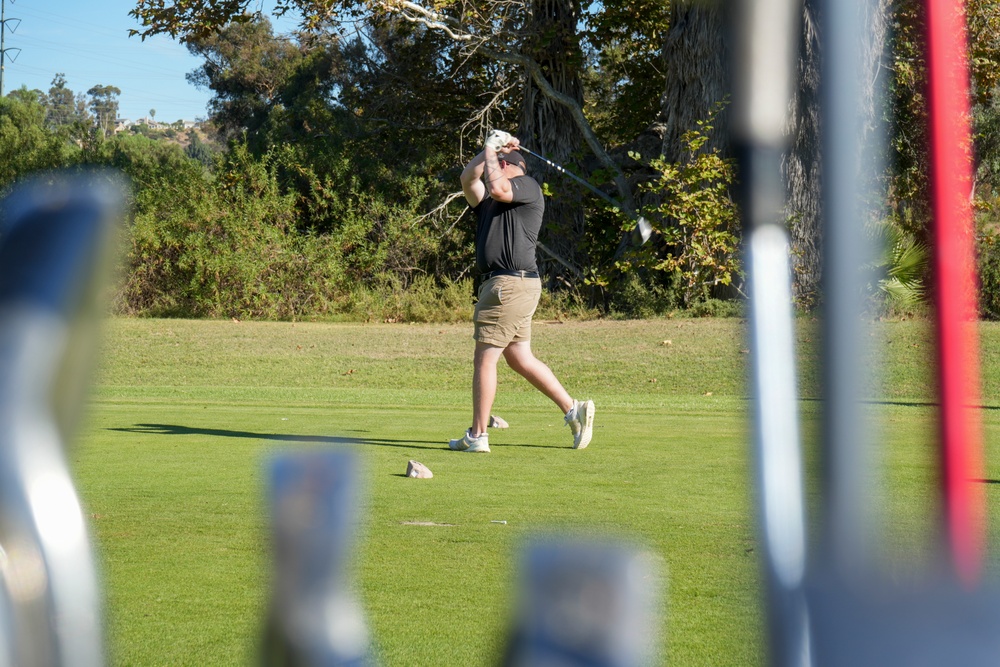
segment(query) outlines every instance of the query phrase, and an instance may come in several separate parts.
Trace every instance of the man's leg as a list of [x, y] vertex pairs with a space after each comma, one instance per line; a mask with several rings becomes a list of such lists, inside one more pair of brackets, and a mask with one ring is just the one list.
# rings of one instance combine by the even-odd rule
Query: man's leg
[[[511, 368], [525, 378], [534, 386], [558, 405], [565, 415], [573, 406], [574, 402], [549, 367], [533, 355], [530, 346], [530, 341], [512, 342], [508, 347], [503, 350], [503, 355]], [[494, 388], [495, 386], [495, 371], [494, 373]]]
[[547, 365], [536, 358], [531, 351], [529, 341], [512, 342], [504, 351], [504, 355], [510, 367], [527, 379], [530, 383], [555, 402], [564, 413], [566, 423], [570, 426], [574, 439], [574, 447], [582, 449], [588, 446], [592, 437], [594, 413], [594, 403], [590, 400], [575, 402], [569, 395]]
[[500, 357], [504, 352], [504, 348], [480, 342], [476, 342], [474, 357], [473, 384], [473, 421], [471, 432], [474, 437], [487, 432], [491, 410], [495, 398], [497, 386], [497, 363]]

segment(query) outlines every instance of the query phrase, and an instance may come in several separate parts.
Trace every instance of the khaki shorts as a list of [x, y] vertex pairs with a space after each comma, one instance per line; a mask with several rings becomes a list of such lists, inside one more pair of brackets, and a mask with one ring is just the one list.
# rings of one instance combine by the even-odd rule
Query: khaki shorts
[[539, 301], [541, 293], [541, 282], [539, 278], [527, 278], [501, 275], [488, 279], [480, 288], [473, 318], [475, 326], [474, 339], [478, 342], [505, 348], [512, 342], [523, 342], [531, 340], [531, 320]]

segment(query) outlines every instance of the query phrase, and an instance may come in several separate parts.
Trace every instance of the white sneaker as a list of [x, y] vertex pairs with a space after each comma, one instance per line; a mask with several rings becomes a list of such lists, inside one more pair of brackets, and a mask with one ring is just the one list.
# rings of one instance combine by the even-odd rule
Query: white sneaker
[[585, 401], [574, 401], [574, 405], [564, 418], [565, 423], [570, 427], [574, 437], [574, 448], [581, 449], [586, 448], [589, 444], [592, 438], [593, 422], [595, 411], [595, 407], [592, 400]]
[[461, 439], [453, 439], [449, 441], [449, 447], [451, 450], [462, 451], [470, 453], [489, 453], [490, 449], [488, 443], [488, 434], [484, 433], [476, 437], [472, 437], [468, 429]]

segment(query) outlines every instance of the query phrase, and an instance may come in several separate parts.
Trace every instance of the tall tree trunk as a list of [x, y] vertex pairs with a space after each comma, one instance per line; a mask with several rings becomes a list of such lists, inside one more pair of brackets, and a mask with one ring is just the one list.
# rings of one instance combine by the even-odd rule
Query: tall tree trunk
[[[791, 109], [788, 125], [791, 148], [783, 164], [787, 187], [787, 215], [789, 220], [793, 271], [793, 294], [797, 305], [808, 308], [818, 304], [822, 266], [820, 106], [820, 80], [821, 58], [819, 0], [805, 0], [803, 10], [803, 27], [798, 68], [799, 84]], [[879, 161], [884, 128], [879, 127], [883, 62], [889, 23], [891, 0], [874, 0], [871, 13], [865, 17], [860, 47], [862, 52], [862, 86], [858, 112], [862, 118], [863, 176], [867, 183], [876, 183], [882, 171]]]
[[[662, 154], [671, 163], [681, 159], [685, 152], [682, 137], [688, 131], [696, 128], [696, 123], [707, 119], [715, 108], [726, 100], [728, 93], [729, 52], [727, 47], [725, 14], [721, 3], [708, 3], [691, 0], [675, 0], [671, 8], [670, 26], [663, 46], [663, 57], [666, 74], [659, 123], [663, 131]], [[724, 155], [730, 156], [727, 113], [724, 108], [716, 118], [706, 149], [719, 148]]]
[[[667, 162], [683, 162], [688, 151], [683, 140], [684, 133], [697, 128], [697, 122], [707, 120], [717, 111], [708, 140], [701, 150], [719, 149], [725, 157], [731, 155], [728, 127], [728, 113], [723, 104], [727, 101], [729, 81], [729, 51], [727, 45], [726, 15], [722, 3], [703, 2], [698, 0], [673, 0], [670, 10], [670, 25], [662, 46], [662, 61], [665, 73], [665, 81], [658, 118], [637, 140], [635, 149], [646, 159], [663, 156]], [[660, 206], [663, 196], [657, 192], [646, 192], [636, 196], [638, 206]], [[652, 175], [639, 168], [632, 177], [634, 182], [640, 182]]]
[[793, 277], [793, 297], [798, 305], [809, 308], [815, 305], [819, 298], [822, 263], [820, 148], [820, 50], [818, 18], [818, 0], [805, 0], [803, 10], [802, 34], [799, 45], [798, 84], [792, 103], [787, 126], [790, 149], [784, 160], [783, 169], [787, 188], [786, 213], [789, 222]]
[[[541, 67], [546, 80], [556, 91], [576, 100], [582, 107], [584, 91], [579, 76], [583, 60], [577, 32], [581, 6], [577, 0], [532, 0], [529, 35], [525, 50]], [[526, 146], [561, 165], [566, 165], [577, 155], [582, 143], [582, 136], [568, 108], [543, 94], [528, 75], [518, 135]], [[537, 161], [529, 161], [534, 178], [543, 184], [548, 182], [555, 195], [547, 198], [545, 220], [540, 239], [545, 247], [573, 266], [585, 265], [579, 249], [585, 225], [581, 194], [577, 186]], [[566, 267], [543, 252], [540, 256], [540, 267], [551, 287], [567, 271]]]
[[[791, 147], [783, 166], [788, 189], [787, 214], [790, 224], [794, 277], [794, 295], [798, 304], [809, 307], [818, 301], [822, 264], [820, 141], [820, 69], [819, 0], [804, 0], [803, 27], [798, 68], [799, 84], [787, 121]], [[729, 55], [726, 46], [726, 29], [723, 13], [718, 3], [700, 3], [693, 0], [677, 0], [671, 9], [671, 24], [663, 48], [666, 79], [660, 117], [649, 131], [662, 136], [662, 153], [670, 162], [681, 159], [684, 152], [682, 135], [708, 117], [716, 105], [726, 99]], [[877, 144], [878, 132], [879, 75], [884, 54], [891, 0], [874, 0], [873, 13], [867, 18], [861, 46], [863, 54], [863, 92], [859, 110], [863, 117], [864, 145], [869, 148]], [[708, 145], [729, 155], [727, 115], [724, 111], [716, 118]], [[866, 156], [866, 166], [874, 163], [870, 150]], [[864, 176], [875, 178], [875, 172]]]

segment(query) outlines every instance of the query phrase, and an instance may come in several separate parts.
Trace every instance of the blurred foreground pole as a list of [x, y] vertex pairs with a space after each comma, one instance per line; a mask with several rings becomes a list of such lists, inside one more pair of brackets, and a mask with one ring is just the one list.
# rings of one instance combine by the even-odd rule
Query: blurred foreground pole
[[98, 306], [111, 262], [114, 233], [121, 212], [122, 190], [113, 177], [99, 173], [81, 177], [43, 176], [18, 187], [3, 203], [0, 221], [0, 665], [14, 667], [52, 666], [95, 667], [104, 663], [100, 596], [95, 565], [84, 516], [68, 469], [66, 453], [83, 400], [93, 356], [97, 325], [102, 312]]
[[513, 632], [503, 663], [503, 667], [645, 667], [663, 663], [658, 654], [660, 630], [660, 574], [649, 555], [623, 544], [580, 539], [549, 538], [530, 544], [521, 557], [519, 595]]
[[863, 200], [871, 185], [862, 181], [862, 175], [871, 173], [862, 160], [862, 98], [864, 34], [873, 10], [873, 0], [823, 0], [821, 11], [821, 40], [823, 52], [821, 72], [823, 245], [824, 249], [822, 375], [824, 395], [822, 437], [823, 498], [822, 529], [817, 553], [835, 573], [860, 573], [872, 568], [875, 511], [872, 502], [872, 485], [875, 462], [870, 434], [862, 402], [867, 390], [867, 374], [864, 320], [866, 305], [862, 267], [870, 260], [872, 243], [864, 235], [865, 210]]
[[767, 597], [771, 658], [774, 665], [810, 665], [808, 617], [802, 591], [806, 559], [806, 538], [802, 464], [798, 420], [789, 239], [784, 217], [785, 188], [781, 172], [781, 161], [786, 148], [785, 119], [792, 100], [802, 6], [797, 0], [731, 0], [729, 20], [733, 44], [733, 141], [739, 160], [739, 202], [744, 218], [744, 236], [749, 274], [750, 302], [751, 389], [753, 397], [753, 436], [757, 521]]
[[[961, 0], [928, 0], [928, 30], [938, 284], [945, 520], [952, 567], [946, 573], [934, 568], [910, 579], [886, 572], [879, 562], [871, 488], [874, 443], [861, 404], [866, 389], [861, 270], [871, 253], [863, 231], [870, 188], [862, 175], [872, 172], [862, 153], [861, 94], [863, 40], [875, 7], [867, 0], [826, 0], [821, 7], [824, 254], [823, 399], [821, 533], [809, 558], [805, 555], [800, 454], [788, 452], [796, 439], [792, 340], [784, 320], [789, 289], [776, 275], [787, 276], [787, 264], [771, 273], [766, 264], [780, 262], [779, 252], [767, 248], [780, 240], [778, 220], [777, 124], [758, 125], [754, 99], [763, 92], [755, 75], [768, 77], [779, 61], [767, 61], [764, 52], [788, 54], [788, 49], [774, 45], [787, 33], [759, 18], [776, 16], [777, 4], [760, 16], [753, 13], [773, 3], [764, 0], [733, 0], [739, 39], [734, 87], [735, 137], [741, 148], [742, 204], [746, 218], [751, 274], [756, 483], [770, 629], [771, 664], [780, 666], [859, 667], [961, 665], [965, 667], [995, 665], [1000, 654], [1000, 592], [994, 584], [975, 586], [982, 558], [982, 498], [973, 481], [981, 475], [977, 389], [973, 267], [971, 250], [968, 110]], [[775, 92], [773, 114], [787, 100]]]
[[979, 576], [983, 557], [985, 502], [982, 485], [982, 449], [979, 404], [979, 370], [976, 289], [972, 211], [972, 142], [970, 126], [968, 57], [963, 0], [926, 0], [927, 48], [932, 202], [934, 218], [934, 257], [939, 389], [941, 404], [941, 453], [944, 506], [944, 521], [954, 572], [966, 586], [974, 585]]
[[354, 552], [360, 504], [361, 471], [357, 456], [349, 450], [318, 450], [284, 454], [273, 460], [270, 469], [270, 497], [274, 562], [274, 589], [263, 651], [263, 662], [267, 665], [294, 667], [356, 667], [375, 664], [361, 607], [352, 587], [349, 565]]

